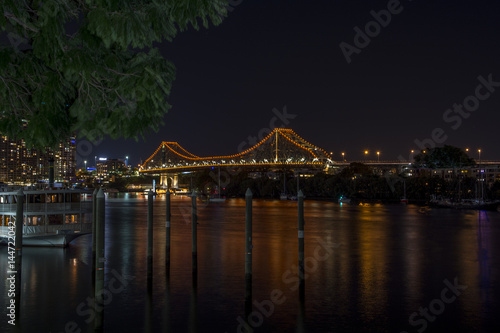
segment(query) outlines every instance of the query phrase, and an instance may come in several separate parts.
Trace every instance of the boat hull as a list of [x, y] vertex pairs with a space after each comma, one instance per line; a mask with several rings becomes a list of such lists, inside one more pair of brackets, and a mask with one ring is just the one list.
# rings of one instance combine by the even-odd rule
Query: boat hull
[[86, 191], [63, 189], [47, 189], [45, 190], [30, 190], [13, 192], [0, 192], [0, 244], [8, 245], [9, 241], [13, 241], [12, 228], [16, 223], [19, 214], [18, 207], [20, 194], [24, 197], [21, 211], [23, 222], [21, 232], [24, 246], [65, 247], [76, 238], [92, 232], [91, 215], [93, 206], [89, 196], [92, 192]]
[[210, 197], [209, 202], [220, 203], [224, 202], [227, 200], [224, 198], [211, 198]]
[[493, 211], [498, 210], [500, 202], [485, 202], [481, 203], [481, 202], [477, 203], [473, 202], [452, 202], [442, 200], [444, 201], [431, 201], [430, 204], [432, 207], [443, 208], [465, 209], [476, 210], [486, 210]]
[[[67, 233], [35, 235], [24, 235], [22, 240], [23, 246], [46, 247], [59, 247], [64, 248], [68, 246], [73, 240], [81, 236], [91, 234], [87, 232], [78, 232], [74, 233]], [[2, 235], [0, 238], [0, 245], [8, 245], [8, 237]]]

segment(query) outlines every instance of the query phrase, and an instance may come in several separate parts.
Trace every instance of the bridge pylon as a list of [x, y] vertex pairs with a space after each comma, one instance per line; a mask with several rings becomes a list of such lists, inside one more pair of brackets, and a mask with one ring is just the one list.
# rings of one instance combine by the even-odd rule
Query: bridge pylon
[[[165, 189], [169, 187], [172, 188], [176, 188], [177, 189], [179, 185], [178, 182], [178, 174], [176, 173], [161, 173], [160, 176], [160, 184], [161, 188]], [[170, 186], [168, 185], [169, 179], [170, 181]]]

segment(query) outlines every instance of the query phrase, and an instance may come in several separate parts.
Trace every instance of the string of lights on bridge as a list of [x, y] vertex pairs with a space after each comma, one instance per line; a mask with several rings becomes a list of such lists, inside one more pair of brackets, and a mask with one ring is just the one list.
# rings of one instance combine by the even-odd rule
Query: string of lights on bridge
[[[156, 150], [144, 163], [141, 168], [143, 172], [161, 170], [166, 168], [173, 169], [191, 167], [201, 167], [214, 165], [227, 164], [234, 166], [244, 166], [249, 164], [259, 166], [275, 166], [286, 165], [290, 166], [311, 165], [318, 167], [327, 163], [334, 163], [329, 157], [328, 153], [324, 150], [318, 147], [313, 145], [299, 136], [292, 129], [276, 128], [258, 143], [245, 151], [236, 154], [224, 156], [218, 156], [200, 157], [190, 153], [177, 143], [164, 141], [160, 145]], [[282, 162], [272, 161], [272, 159], [265, 158], [259, 161], [252, 159], [248, 162], [247, 159], [238, 159], [256, 150], [270, 140], [273, 136], [278, 134], [290, 143], [308, 154], [311, 158], [303, 157], [294, 161], [293, 157], [288, 158]], [[159, 167], [146, 167], [149, 162], [153, 163], [155, 157], [160, 151], [166, 148], [179, 157], [192, 162], [175, 163], [168, 166], [163, 164]], [[290, 136], [297, 138], [300, 144], [293, 140]], [[177, 150], [180, 150], [186, 154], [181, 153]]]
[[[225, 156], [218, 156], [200, 157], [189, 152], [176, 142], [163, 141], [151, 156], [140, 167], [140, 172], [150, 172], [170, 170], [192, 169], [225, 165], [236, 166], [243, 166], [296, 167], [305, 166], [303, 167], [325, 168], [343, 165], [347, 163], [344, 152], [342, 152], [342, 161], [333, 161], [333, 153], [328, 154], [326, 151], [308, 142], [294, 132], [293, 130], [284, 128], [276, 128], [255, 145], [239, 153]], [[369, 151], [364, 149], [365, 160], [361, 161], [350, 161], [350, 163], [355, 162], [360, 162], [370, 164], [407, 164], [412, 162], [413, 158], [414, 150], [411, 150], [411, 154], [408, 160], [388, 161], [380, 161], [380, 151], [376, 151], [377, 161], [372, 161], [367, 159]], [[287, 156], [278, 159], [278, 152], [284, 149], [278, 149], [278, 137], [287, 139], [285, 141], [300, 149], [292, 153], [293, 157]], [[167, 163], [161, 160], [154, 163], [157, 155], [163, 149], [168, 149], [168, 153], [174, 153], [181, 161], [173, 161], [171, 157]], [[255, 159], [259, 148], [263, 147], [266, 143], [270, 146], [271, 150], [267, 151], [261, 149], [261, 152], [268, 152], [270, 156], [273, 154], [272, 150], [275, 149], [276, 153], [276, 158], [263, 158]], [[271, 138], [276, 135], [276, 143], [274, 147]], [[299, 151], [308, 153], [300, 155]], [[248, 157], [252, 152], [256, 154]], [[478, 150], [479, 154], [482, 150]], [[290, 148], [288, 152], [290, 155]]]

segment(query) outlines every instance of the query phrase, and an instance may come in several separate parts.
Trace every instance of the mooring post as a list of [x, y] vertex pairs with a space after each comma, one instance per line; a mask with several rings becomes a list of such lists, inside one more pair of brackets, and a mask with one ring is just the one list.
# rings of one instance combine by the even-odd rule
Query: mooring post
[[152, 278], [153, 254], [153, 192], [151, 189], [148, 193], [148, 202], [147, 225], [147, 274], [148, 282]]
[[168, 188], [167, 187], [166, 198], [166, 264], [167, 274], [168, 274], [170, 266], [170, 258], [171, 244], [170, 246], [171, 239], [170, 235], [171, 229], [171, 203], [170, 192]]
[[302, 296], [304, 292], [305, 283], [304, 258], [304, 209], [303, 204], [304, 196], [301, 190], [298, 193], [298, 248], [299, 270], [299, 291]]
[[97, 198], [98, 188], [95, 188], [93, 193], [92, 196], [92, 273], [91, 271], [92, 277], [92, 287], [95, 287], [95, 283], [96, 261], [96, 223], [97, 207], [96, 209], [97, 202]]
[[95, 313], [95, 318], [94, 329], [101, 332], [103, 328], [103, 319], [104, 315], [103, 311], [104, 303], [104, 279], [105, 255], [105, 196], [103, 190], [100, 188], [96, 196], [96, 260], [95, 287], [94, 295]]
[[245, 194], [246, 203], [245, 216], [245, 307], [247, 313], [251, 309], [252, 293], [252, 233], [252, 192], [249, 187]]
[[192, 268], [193, 278], [196, 279], [197, 277], [197, 218], [197, 205], [196, 200], [197, 196], [195, 191], [193, 190], [191, 199], [192, 201]]

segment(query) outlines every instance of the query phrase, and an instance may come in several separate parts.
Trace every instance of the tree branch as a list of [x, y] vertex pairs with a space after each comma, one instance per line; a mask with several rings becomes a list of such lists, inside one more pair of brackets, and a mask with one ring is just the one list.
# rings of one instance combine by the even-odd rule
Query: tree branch
[[125, 76], [131, 76], [140, 77], [140, 76], [134, 73], [131, 73], [131, 74], [119, 72], [108, 67], [103, 67], [108, 71], [109, 71], [118, 75]]
[[13, 13], [8, 12], [4, 12], [4, 16], [9, 19], [10, 19], [15, 22], [22, 26], [26, 29], [37, 33], [40, 31], [17, 18]]

